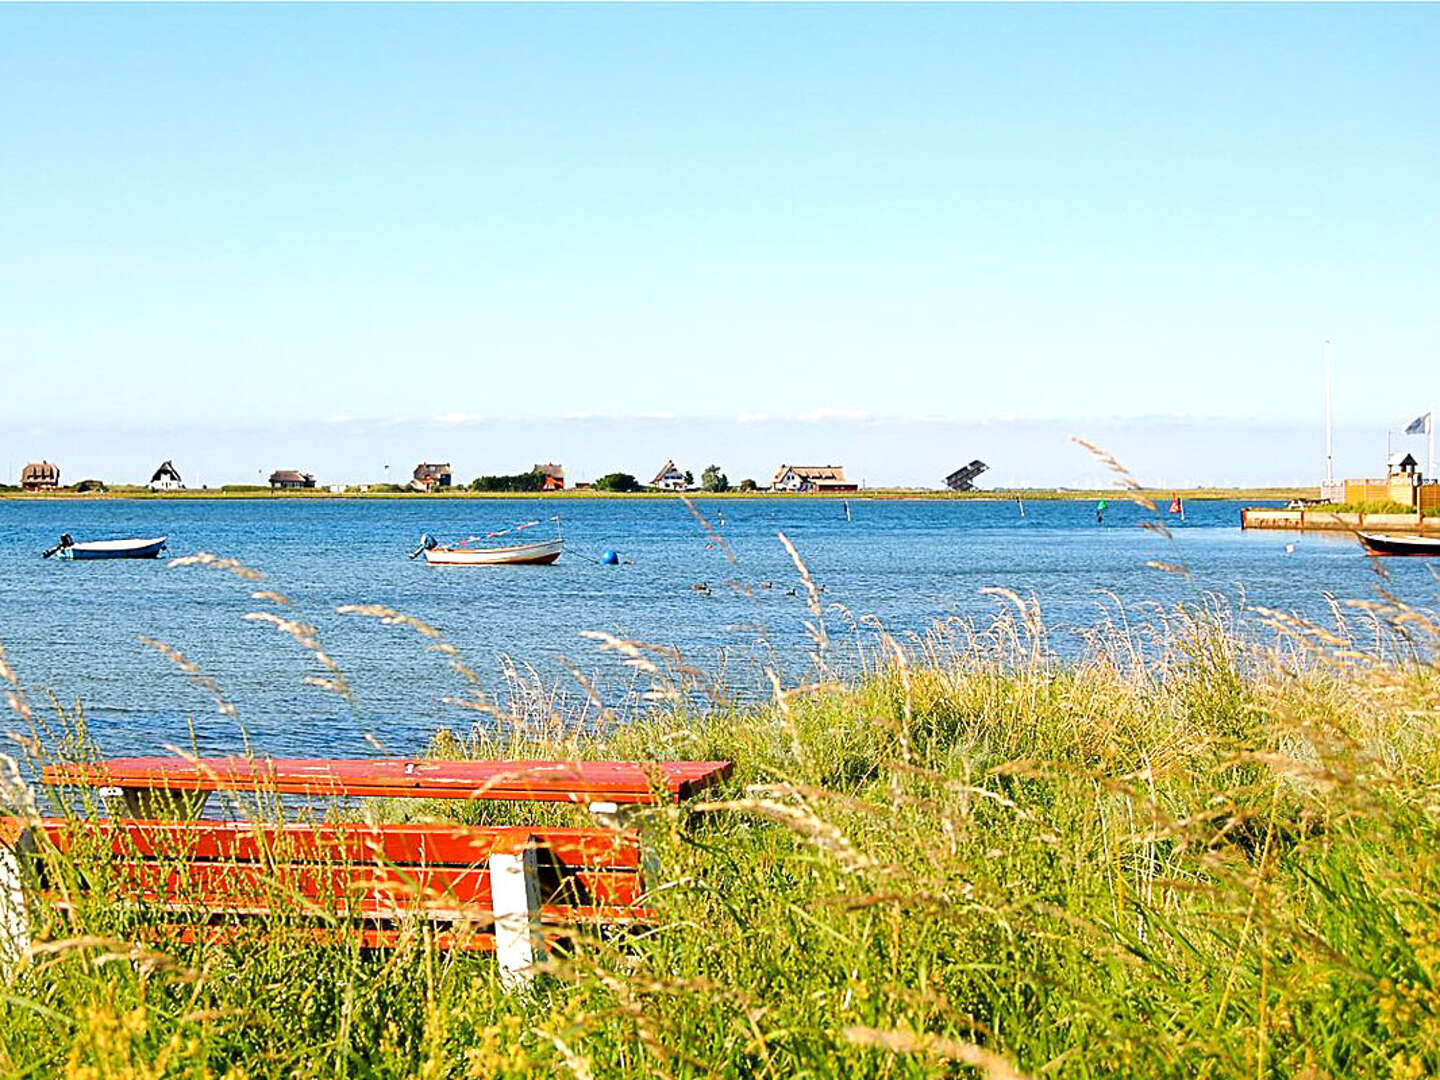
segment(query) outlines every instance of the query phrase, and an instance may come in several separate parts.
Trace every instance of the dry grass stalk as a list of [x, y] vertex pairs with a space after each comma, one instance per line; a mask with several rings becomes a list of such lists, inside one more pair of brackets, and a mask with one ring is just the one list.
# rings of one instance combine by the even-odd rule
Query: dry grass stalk
[[939, 1036], [895, 1030], [886, 1030], [860, 1026], [848, 1026], [843, 1031], [844, 1037], [852, 1044], [903, 1053], [917, 1053], [959, 1062], [976, 1069], [990, 1080], [1029, 1080], [1028, 1076], [1018, 1070], [1003, 1057], [975, 1044]]
[[232, 716], [236, 715], [236, 708], [226, 700], [218, 684], [201, 669], [199, 665], [189, 660], [176, 649], [163, 642], [145, 635], [139, 635], [140, 642], [165, 656], [196, 685], [213, 696], [218, 713]]
[[426, 637], [433, 639], [442, 639], [443, 635], [438, 629], [417, 618], [378, 604], [363, 604], [361, 605], [341, 605], [335, 609], [336, 613], [344, 615], [358, 615], [376, 618], [384, 625], [397, 625], [407, 627]]
[[793, 543], [783, 531], [777, 532], [777, 536], [796, 567], [806, 594], [808, 607], [813, 617], [813, 622], [807, 622], [806, 627], [817, 647], [817, 667], [823, 671], [825, 655], [829, 642], [823, 615], [823, 606], [820, 600], [820, 591], [804, 561]]
[[6, 691], [6, 702], [8, 707], [28, 723], [34, 723], [34, 715], [18, 676], [8, 661], [3, 645], [0, 645], [0, 676], [8, 685]]
[[[646, 695], [648, 700], [680, 701], [682, 697], [680, 690], [672, 678], [645, 654], [649, 651], [678, 662], [680, 655], [678, 650], [620, 638], [602, 631], [581, 630], [580, 635], [583, 639], [598, 642], [600, 650], [619, 652], [624, 658], [621, 664], [648, 675], [652, 680], [652, 693]], [[691, 668], [682, 668], [682, 673], [698, 676], [699, 672]]]
[[725, 537], [715, 529], [698, 509], [689, 497], [682, 493], [678, 496], [710, 538], [718, 545], [732, 565], [738, 564], [738, 560]]
[[[1118, 476], [1116, 484], [1126, 489], [1129, 498], [1153, 513], [1158, 512], [1156, 504], [1144, 494], [1144, 487], [1134, 477], [1113, 455], [1084, 439], [1074, 435], [1071, 440], [1083, 448]], [[1162, 525], [1158, 531], [1163, 531], [1168, 538], [1169, 530]]]
[[567, 657], [559, 656], [556, 661], [568, 671], [580, 687], [588, 703], [596, 709], [602, 723], [608, 726], [618, 722], [615, 715], [606, 704], [593, 680], [589, 678], [572, 662]]
[[243, 616], [244, 620], [267, 623], [289, 636], [310, 653], [324, 667], [332, 674], [322, 682], [317, 684], [336, 691], [348, 698], [352, 697], [350, 689], [338, 664], [324, 649], [319, 641], [317, 629], [312, 625], [295, 620], [286, 619], [271, 612], [250, 612]]
[[787, 827], [833, 858], [845, 873], [858, 873], [873, 872], [878, 868], [875, 860], [857, 849], [837, 827], [821, 818], [801, 799], [799, 805], [779, 802], [772, 799], [748, 798], [735, 800], [695, 803], [691, 809], [697, 813], [724, 811], [754, 814], [774, 821]]
[[227, 571], [245, 580], [257, 581], [265, 579], [265, 574], [246, 566], [238, 560], [231, 558], [224, 558], [208, 552], [200, 552], [193, 555], [176, 557], [169, 560], [167, 565], [171, 568], [198, 565], [216, 570]]

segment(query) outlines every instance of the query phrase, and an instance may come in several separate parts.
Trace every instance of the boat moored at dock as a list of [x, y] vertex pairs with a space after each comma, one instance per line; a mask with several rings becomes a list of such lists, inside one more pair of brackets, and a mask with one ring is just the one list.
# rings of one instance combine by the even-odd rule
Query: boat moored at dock
[[1386, 534], [1357, 532], [1357, 536], [1368, 555], [1375, 556], [1440, 556], [1440, 536]]

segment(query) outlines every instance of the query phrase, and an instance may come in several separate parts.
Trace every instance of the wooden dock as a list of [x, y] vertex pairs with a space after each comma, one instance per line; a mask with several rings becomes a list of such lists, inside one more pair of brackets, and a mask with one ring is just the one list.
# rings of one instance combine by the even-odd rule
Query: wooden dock
[[1267, 507], [1251, 507], [1241, 509], [1241, 526], [1245, 529], [1354, 532], [1362, 529], [1392, 532], [1408, 532], [1440, 535], [1440, 518], [1423, 516], [1418, 512], [1407, 514], [1383, 513], [1341, 512], [1321, 507], [1302, 509], [1287, 509]]

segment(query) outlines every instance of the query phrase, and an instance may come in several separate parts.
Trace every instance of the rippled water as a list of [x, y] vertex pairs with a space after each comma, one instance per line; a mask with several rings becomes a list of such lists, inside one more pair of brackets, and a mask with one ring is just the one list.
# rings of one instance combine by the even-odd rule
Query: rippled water
[[[145, 634], [175, 646], [221, 684], [259, 752], [362, 755], [370, 732], [395, 751], [415, 750], [439, 726], [467, 727], [475, 717], [441, 701], [464, 686], [414, 632], [334, 612], [338, 604], [379, 603], [416, 616], [441, 629], [493, 689], [503, 685], [501, 656], [532, 663], [545, 681], [574, 683], [558, 657], [567, 657], [613, 692], [630, 685], [627, 671], [578, 635], [587, 628], [674, 646], [707, 672], [723, 667], [732, 685], [752, 685], [771, 649], [792, 664], [804, 664], [806, 610], [794, 568], [775, 535], [782, 529], [794, 540], [832, 605], [879, 616], [893, 631], [920, 630], [948, 615], [988, 617], [998, 602], [978, 590], [998, 585], [1038, 595], [1057, 648], [1075, 648], [1074, 628], [1094, 624], [1111, 591], [1131, 607], [1180, 601], [1210, 589], [1262, 605], [1325, 615], [1324, 591], [1348, 598], [1374, 595], [1374, 565], [1349, 537], [1241, 532], [1236, 502], [1191, 503], [1170, 541], [1138, 526], [1147, 513], [1115, 498], [1098, 528], [1091, 503], [1030, 502], [1023, 520], [1015, 503], [851, 500], [852, 522], [840, 502], [763, 498], [697, 502], [739, 560], [733, 567], [680, 500], [453, 501], [419, 498], [386, 500], [0, 501], [0, 639], [28, 688], [83, 702], [92, 732], [107, 753], [135, 753], [191, 743], [190, 724], [207, 752], [238, 747], [237, 722], [217, 715], [210, 697], [138, 637]], [[481, 533], [560, 512], [570, 551], [553, 567], [441, 568], [406, 559], [422, 530], [445, 538]], [[168, 534], [172, 554], [208, 551], [236, 558], [268, 575], [259, 586], [214, 570], [137, 561], [71, 563], [39, 558], [63, 530], [81, 539]], [[291, 639], [242, 615], [271, 606], [248, 597], [255, 588], [273, 588], [294, 600], [292, 614], [313, 623], [357, 691], [356, 707], [302, 680], [320, 669]], [[1416, 603], [1433, 604], [1437, 588], [1425, 560], [1387, 560], [1394, 588]], [[1145, 567], [1147, 560], [1186, 564], [1195, 580]], [[614, 568], [594, 561], [608, 547], [634, 561]], [[547, 521], [525, 535], [540, 536], [556, 526]]]

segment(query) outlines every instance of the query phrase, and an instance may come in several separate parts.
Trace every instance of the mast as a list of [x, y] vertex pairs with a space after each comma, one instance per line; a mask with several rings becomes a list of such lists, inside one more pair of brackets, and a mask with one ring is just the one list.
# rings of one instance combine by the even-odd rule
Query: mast
[[1334, 478], [1333, 465], [1332, 410], [1332, 371], [1330, 355], [1330, 340], [1326, 339], [1324, 343], [1325, 375], [1325, 433], [1326, 455], [1326, 483], [1333, 483]]

